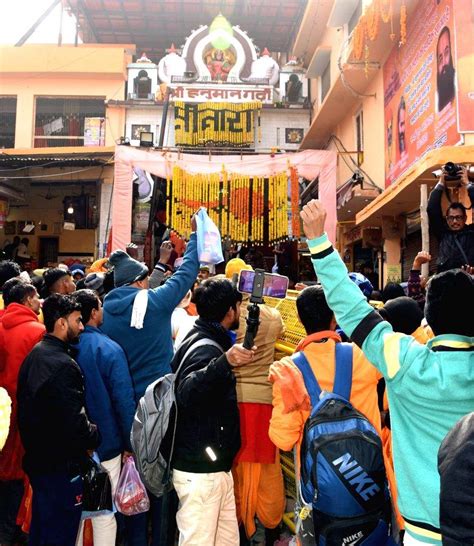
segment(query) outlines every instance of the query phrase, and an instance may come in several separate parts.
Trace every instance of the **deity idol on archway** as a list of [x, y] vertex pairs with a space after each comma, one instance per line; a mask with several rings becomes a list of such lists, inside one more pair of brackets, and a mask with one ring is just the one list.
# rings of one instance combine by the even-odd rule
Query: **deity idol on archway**
[[225, 50], [214, 48], [213, 47], [205, 56], [206, 65], [209, 70], [212, 81], [227, 81], [228, 75], [235, 63], [235, 57], [229, 49]]

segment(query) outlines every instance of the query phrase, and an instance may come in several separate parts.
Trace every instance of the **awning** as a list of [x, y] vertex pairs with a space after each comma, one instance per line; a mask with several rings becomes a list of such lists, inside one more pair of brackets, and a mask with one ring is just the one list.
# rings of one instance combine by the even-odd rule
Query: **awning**
[[102, 166], [111, 162], [115, 148], [113, 147], [97, 147], [80, 147], [36, 148], [20, 150], [18, 149], [4, 149], [0, 150], [0, 168], [6, 170], [0, 173], [0, 175], [8, 176], [7, 169], [19, 169], [31, 167], [37, 167], [54, 168], [70, 166], [78, 167], [89, 166]]
[[471, 164], [474, 156], [474, 146], [447, 146], [430, 151], [421, 158], [394, 183], [356, 215], [356, 225], [382, 226], [382, 216], [398, 216], [418, 209], [420, 205], [420, 184], [428, 184], [429, 191], [436, 184], [436, 178], [432, 175], [432, 171], [436, 170], [449, 161], [456, 163]]

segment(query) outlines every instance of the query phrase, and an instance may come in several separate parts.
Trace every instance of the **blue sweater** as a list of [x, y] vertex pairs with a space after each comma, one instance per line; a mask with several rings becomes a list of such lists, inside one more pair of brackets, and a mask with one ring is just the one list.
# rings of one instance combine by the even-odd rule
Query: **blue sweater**
[[130, 327], [131, 315], [135, 297], [140, 289], [130, 286], [117, 287], [107, 295], [104, 301], [104, 321], [102, 330], [121, 345], [127, 356], [134, 389], [136, 403], [142, 397], [148, 385], [171, 371], [170, 365], [173, 355], [173, 349], [171, 329], [171, 316], [173, 311], [193, 285], [196, 279], [199, 269], [196, 234], [192, 233], [190, 238], [182, 265], [177, 272], [160, 287], [148, 290], [148, 304], [142, 330]]
[[130, 440], [130, 433], [135, 411], [135, 405], [134, 394], [126, 357], [120, 346], [97, 328], [90, 326], [86, 326], [77, 346], [78, 354], [76, 360], [80, 367], [84, 376], [85, 387], [86, 407], [89, 418], [97, 425], [101, 436], [101, 442], [97, 451], [101, 460], [106, 461], [115, 457], [125, 450], [131, 451]]
[[347, 269], [327, 238], [324, 234], [318, 239], [308, 241], [314, 267], [323, 288], [329, 306], [335, 313], [337, 321], [373, 364], [384, 375], [389, 399], [392, 428], [393, 455], [398, 492], [398, 505], [405, 522], [406, 531], [422, 543], [440, 545], [439, 514], [440, 479], [437, 467], [437, 455], [442, 440], [460, 418], [474, 409], [474, 338], [451, 334], [440, 335], [430, 340], [426, 346], [418, 343], [413, 337], [396, 332], [368, 303], [357, 286], [349, 279]]

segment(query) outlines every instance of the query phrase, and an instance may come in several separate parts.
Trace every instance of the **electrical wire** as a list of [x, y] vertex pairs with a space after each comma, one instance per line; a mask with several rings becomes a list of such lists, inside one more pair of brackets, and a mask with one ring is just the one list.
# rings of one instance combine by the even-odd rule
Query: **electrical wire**
[[26, 176], [8, 177], [9, 180], [13, 180], [18, 179], [22, 180], [27, 179], [40, 179], [47, 178], [62, 177], [73, 174], [85, 172], [90, 170], [95, 169], [102, 167], [103, 168], [109, 164], [113, 164], [114, 156], [109, 160], [102, 164], [83, 168], [67, 172], [56, 173], [44, 175], [32, 175]]
[[338, 151], [341, 152], [340, 146], [344, 152], [348, 155], [350, 160], [354, 164], [355, 169], [349, 165], [346, 159], [344, 154], [341, 153], [340, 155], [343, 159], [349, 169], [353, 174], [362, 173], [367, 182], [381, 193], [382, 189], [378, 186], [362, 167], [357, 164], [353, 159], [339, 137], [333, 133], [329, 138], [329, 139], [326, 145], [326, 149], [331, 141], [333, 141]]

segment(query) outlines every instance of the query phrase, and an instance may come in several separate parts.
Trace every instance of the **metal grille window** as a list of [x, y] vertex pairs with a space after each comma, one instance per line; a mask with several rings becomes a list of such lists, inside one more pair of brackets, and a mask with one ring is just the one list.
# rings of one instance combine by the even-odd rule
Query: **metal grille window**
[[86, 133], [86, 118], [105, 118], [105, 108], [104, 99], [64, 98], [56, 98], [37, 97], [36, 104], [34, 147], [84, 146]]
[[321, 103], [322, 103], [330, 88], [331, 83], [330, 80], [330, 76], [331, 64], [330, 61], [321, 76]]
[[0, 148], [15, 148], [15, 133], [16, 115], [17, 97], [4, 97], [0, 97]]

